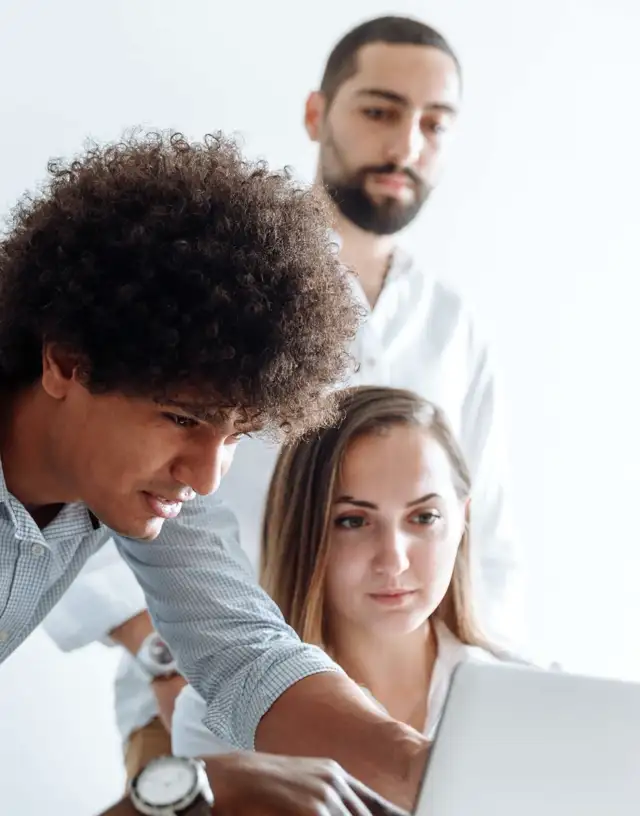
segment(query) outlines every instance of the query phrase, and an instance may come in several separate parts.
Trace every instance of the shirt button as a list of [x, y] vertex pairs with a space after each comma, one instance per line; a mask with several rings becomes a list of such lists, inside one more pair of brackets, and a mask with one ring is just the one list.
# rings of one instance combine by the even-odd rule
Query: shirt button
[[37, 543], [32, 546], [31, 550], [33, 557], [40, 557], [44, 554], [45, 550], [44, 545]]
[[0, 643], [6, 643], [9, 639], [9, 632], [2, 630], [0, 630]]

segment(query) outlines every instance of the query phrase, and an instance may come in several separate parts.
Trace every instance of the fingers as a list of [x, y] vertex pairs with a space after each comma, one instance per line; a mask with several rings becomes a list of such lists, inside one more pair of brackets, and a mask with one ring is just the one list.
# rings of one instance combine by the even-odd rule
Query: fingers
[[315, 799], [315, 804], [309, 812], [310, 815], [327, 816], [372, 816], [370, 812], [351, 789], [345, 780], [339, 780], [335, 787], [326, 784], [320, 796]]
[[346, 779], [341, 779], [341, 786], [340, 793], [344, 801], [348, 808], [348, 812], [356, 816], [373, 816], [373, 814], [360, 797], [353, 789], [347, 781]]
[[350, 778], [338, 763], [329, 761], [323, 774], [328, 788], [329, 795], [333, 802], [333, 808], [329, 813], [334, 814], [352, 814], [352, 816], [372, 816], [371, 812], [350, 784]]
[[408, 812], [389, 802], [355, 778], [347, 774], [350, 787], [355, 791], [359, 798], [368, 808], [367, 813], [371, 813], [374, 816], [409, 816]]

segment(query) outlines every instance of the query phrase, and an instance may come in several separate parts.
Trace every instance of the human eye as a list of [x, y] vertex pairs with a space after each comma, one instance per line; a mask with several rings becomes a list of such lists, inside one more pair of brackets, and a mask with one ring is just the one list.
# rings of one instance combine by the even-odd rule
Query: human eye
[[425, 526], [435, 526], [442, 518], [439, 512], [432, 510], [425, 510], [413, 515], [410, 520], [414, 523]]
[[244, 431], [239, 431], [232, 434], [227, 437], [226, 444], [235, 444], [244, 438], [251, 438], [252, 434], [248, 432]]
[[366, 119], [378, 122], [391, 120], [394, 114], [394, 111], [390, 109], [381, 107], [370, 107], [363, 108], [362, 112]]
[[423, 123], [423, 129], [428, 132], [432, 133], [437, 136], [442, 136], [448, 132], [451, 123], [445, 119], [429, 119]]
[[163, 416], [169, 421], [179, 427], [187, 429], [196, 427], [199, 423], [195, 418], [184, 415], [171, 412], [163, 412]]
[[345, 515], [337, 518], [334, 523], [336, 527], [347, 530], [359, 529], [365, 525], [365, 517], [358, 515]]

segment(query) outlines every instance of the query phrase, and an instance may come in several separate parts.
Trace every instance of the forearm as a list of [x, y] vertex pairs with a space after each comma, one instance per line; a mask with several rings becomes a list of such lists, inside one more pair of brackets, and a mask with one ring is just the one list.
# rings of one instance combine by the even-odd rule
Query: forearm
[[428, 744], [423, 736], [411, 728], [395, 721], [375, 706], [350, 679], [341, 674], [321, 673], [303, 679], [284, 692], [263, 717], [256, 732], [256, 749], [264, 752], [292, 755], [326, 757], [336, 760], [351, 774], [391, 801], [410, 810], [415, 800], [426, 760]]
[[144, 640], [150, 633], [154, 631], [154, 627], [149, 614], [147, 610], [144, 610], [109, 632], [109, 635], [113, 641], [123, 646], [133, 655], [137, 654]]

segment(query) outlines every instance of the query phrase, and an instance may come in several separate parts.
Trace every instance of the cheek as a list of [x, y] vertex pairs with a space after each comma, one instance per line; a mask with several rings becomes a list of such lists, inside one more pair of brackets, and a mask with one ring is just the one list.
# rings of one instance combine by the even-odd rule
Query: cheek
[[326, 598], [330, 611], [339, 612], [349, 608], [365, 582], [367, 573], [368, 561], [357, 548], [337, 545], [332, 547], [332, 553], [327, 567], [326, 582]]
[[448, 151], [446, 146], [427, 146], [424, 161], [422, 177], [429, 183], [434, 184], [438, 182], [443, 172], [446, 161]]
[[126, 492], [133, 487], [148, 486], [148, 481], [165, 483], [169, 478], [172, 463], [175, 459], [176, 446], [166, 436], [163, 429], [138, 429], [133, 432], [124, 432], [119, 428], [112, 427], [104, 434], [97, 436], [87, 449], [87, 455], [91, 455], [91, 463], [85, 457], [85, 462], [95, 476], [101, 475], [103, 481], [108, 481], [119, 491]]
[[333, 128], [331, 146], [334, 149], [330, 150], [332, 162], [337, 160], [342, 169], [351, 173], [367, 165], [381, 164], [380, 152], [381, 148], [381, 140], [375, 136], [370, 124], [359, 116], [354, 115], [344, 124], [339, 127]]
[[222, 452], [221, 471], [221, 476], [224, 477], [227, 473], [232, 465], [235, 454], [238, 446], [236, 445], [225, 445]]
[[431, 592], [444, 592], [449, 584], [455, 563], [458, 547], [457, 539], [451, 538], [430, 543], [425, 543], [415, 548], [411, 558], [411, 569], [415, 577], [419, 579], [423, 586]]

